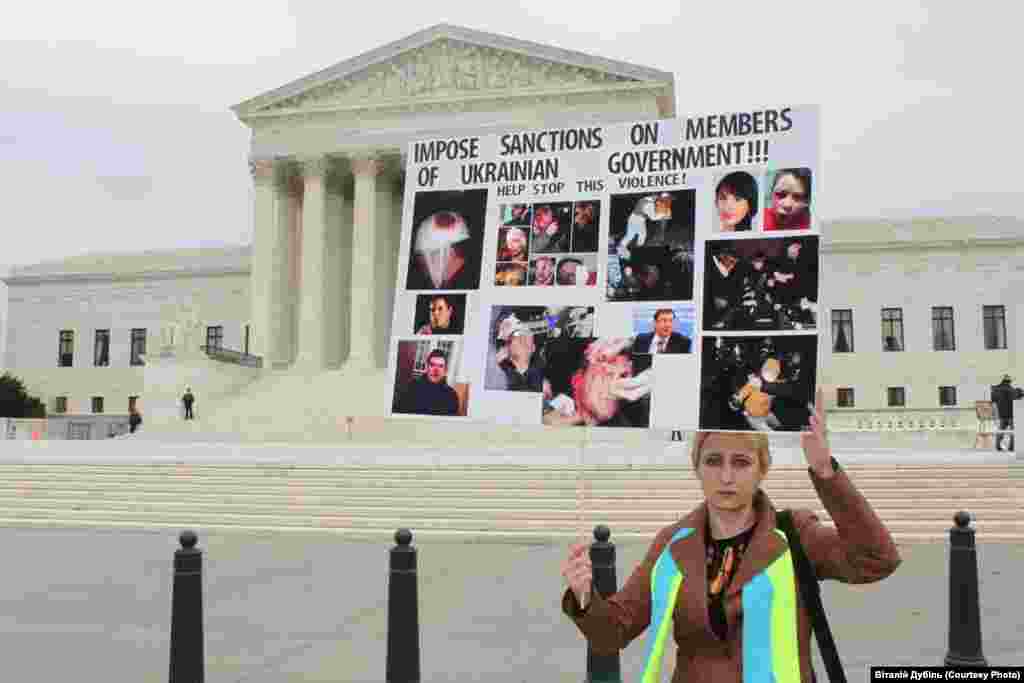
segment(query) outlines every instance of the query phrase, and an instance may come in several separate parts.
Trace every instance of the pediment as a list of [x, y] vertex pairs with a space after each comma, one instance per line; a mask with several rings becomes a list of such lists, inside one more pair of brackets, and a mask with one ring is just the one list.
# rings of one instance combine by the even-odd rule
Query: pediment
[[526, 93], [562, 92], [573, 89], [584, 90], [633, 83], [672, 84], [671, 74], [498, 36], [442, 25], [318, 73], [236, 106], [234, 110], [242, 117], [332, 108], [370, 108], [444, 99], [506, 97], [517, 92]]

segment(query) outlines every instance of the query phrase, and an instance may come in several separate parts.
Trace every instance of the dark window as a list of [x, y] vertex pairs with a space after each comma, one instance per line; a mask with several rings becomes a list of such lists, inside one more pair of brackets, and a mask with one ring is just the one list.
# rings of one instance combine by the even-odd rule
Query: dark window
[[94, 365], [98, 367], [104, 367], [109, 366], [110, 329], [95, 330], [94, 359]]
[[129, 396], [129, 412], [135, 410], [137, 404], [138, 396]]
[[854, 389], [849, 387], [845, 388], [837, 388], [837, 401], [838, 407], [846, 407], [851, 408], [855, 406]]
[[59, 334], [59, 344], [58, 367], [72, 367], [73, 358], [74, 332], [71, 330], [62, 330]]
[[904, 351], [903, 317], [901, 308], [883, 308], [881, 312], [882, 338], [883, 345], [882, 347], [884, 351]]
[[103, 397], [92, 397], [92, 412], [95, 414], [100, 414], [104, 412], [104, 401]]
[[939, 386], [939, 406], [954, 406], [957, 404], [956, 397], [956, 386]]
[[833, 309], [831, 313], [832, 326], [833, 350], [834, 353], [849, 353], [854, 351], [853, 328], [852, 309]]
[[222, 348], [223, 336], [223, 326], [208, 326], [207, 331], [206, 346], [210, 349], [218, 349]]
[[135, 366], [139, 366], [143, 365], [143, 361], [141, 357], [145, 355], [146, 351], [146, 329], [142, 328], [133, 328], [131, 331], [131, 352], [130, 365]]
[[1001, 305], [983, 306], [984, 333], [985, 349], [990, 350], [1007, 348], [1005, 313], [1005, 307]]
[[58, 414], [63, 414], [67, 412], [67, 396], [57, 396], [55, 399], [55, 412]]
[[946, 350], [955, 350], [955, 341], [953, 307], [933, 307], [932, 312], [933, 342], [933, 347], [935, 351]]
[[890, 387], [887, 389], [888, 407], [901, 407], [905, 406], [905, 387]]

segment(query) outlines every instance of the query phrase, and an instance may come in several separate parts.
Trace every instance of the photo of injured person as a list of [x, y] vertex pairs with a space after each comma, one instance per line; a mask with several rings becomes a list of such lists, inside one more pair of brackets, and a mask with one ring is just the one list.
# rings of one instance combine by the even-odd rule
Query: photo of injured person
[[648, 427], [650, 419], [651, 379], [650, 356], [633, 356], [632, 338], [558, 338], [548, 342], [545, 348], [547, 363], [544, 374], [542, 420], [547, 426], [575, 426]]
[[701, 400], [699, 427], [703, 430], [763, 431], [802, 431], [806, 429], [812, 412], [816, 380], [817, 335], [778, 335], [750, 337], [703, 337], [702, 355]]

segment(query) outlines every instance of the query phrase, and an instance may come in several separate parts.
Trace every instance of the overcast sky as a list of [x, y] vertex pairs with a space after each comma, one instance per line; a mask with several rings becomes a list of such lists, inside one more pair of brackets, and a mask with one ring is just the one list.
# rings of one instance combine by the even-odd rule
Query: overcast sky
[[824, 218], [871, 217], [900, 218], [919, 215], [1023, 215], [1019, 166], [1022, 93], [1018, 83], [1021, 2], [873, 0], [858, 2], [685, 2], [669, 0], [611, 3], [539, 0], [500, 3], [460, 1], [358, 3], [305, 0], [137, 2], [22, 2], [0, 22], [0, 186], [4, 200], [0, 264], [26, 264], [92, 252], [241, 244], [251, 240], [251, 183], [247, 166], [249, 132], [229, 111], [231, 105], [442, 21], [674, 72], [678, 115], [798, 103], [822, 104], [823, 154], [828, 193], [818, 199]]

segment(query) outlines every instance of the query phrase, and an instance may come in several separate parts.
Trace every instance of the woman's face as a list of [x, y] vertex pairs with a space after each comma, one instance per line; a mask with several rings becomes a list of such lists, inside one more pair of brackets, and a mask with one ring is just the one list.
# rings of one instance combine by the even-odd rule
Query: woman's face
[[772, 202], [779, 221], [783, 225], [794, 224], [800, 221], [808, 209], [807, 190], [802, 181], [794, 175], [787, 173], [780, 176], [776, 181], [773, 189]]
[[732, 189], [724, 185], [717, 193], [717, 206], [720, 218], [722, 231], [734, 231], [737, 225], [743, 221], [750, 213], [750, 203], [745, 199], [736, 195]]
[[741, 435], [725, 433], [713, 433], [706, 437], [702, 445], [698, 462], [697, 475], [701, 482], [704, 495], [710, 508], [722, 511], [740, 511], [750, 506], [763, 478], [757, 453]]

